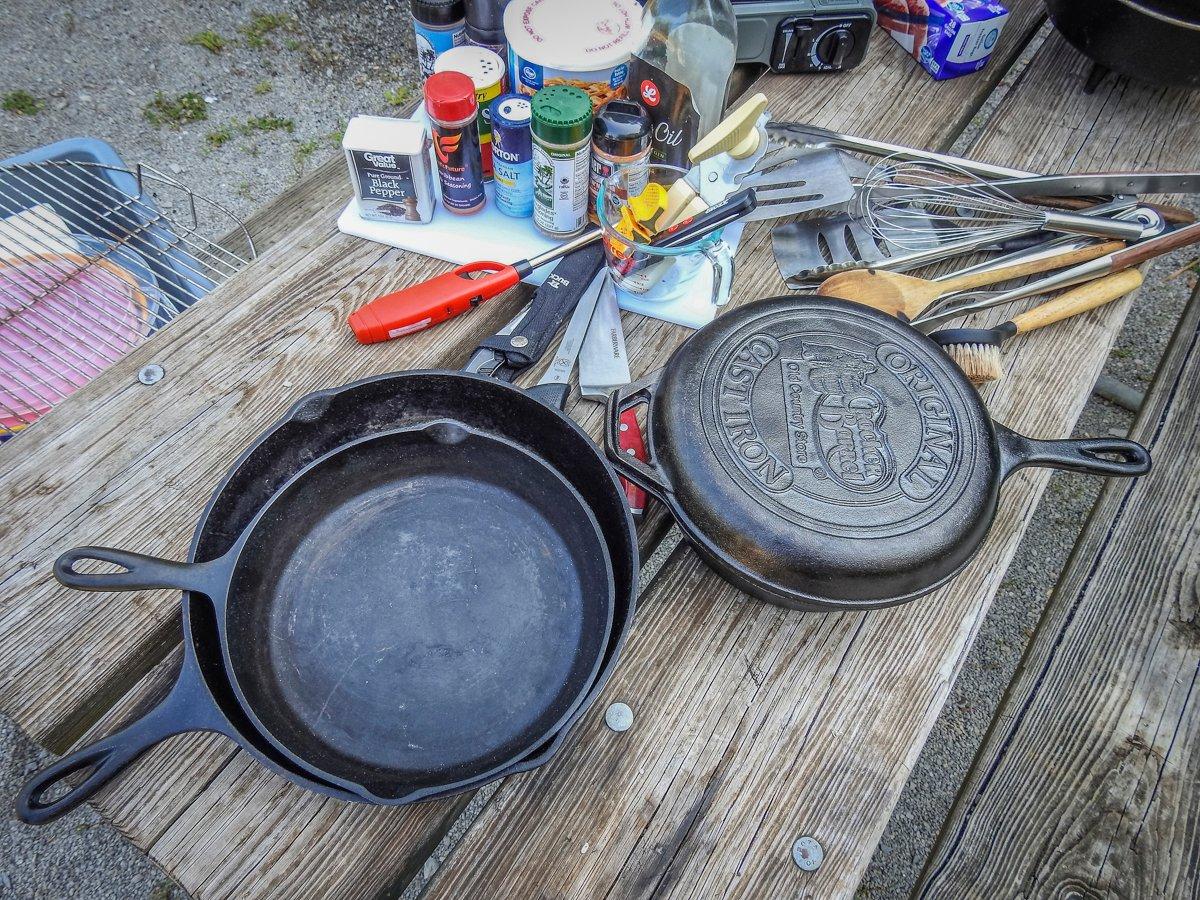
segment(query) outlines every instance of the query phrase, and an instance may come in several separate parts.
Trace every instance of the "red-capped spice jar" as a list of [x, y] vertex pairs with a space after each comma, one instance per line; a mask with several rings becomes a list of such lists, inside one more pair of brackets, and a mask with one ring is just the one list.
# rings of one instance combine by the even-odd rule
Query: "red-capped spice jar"
[[424, 88], [426, 110], [430, 120], [443, 204], [448, 211], [457, 214], [471, 214], [481, 209], [485, 203], [483, 167], [477, 116], [478, 108], [474, 83], [467, 75], [457, 72], [441, 72], [433, 74], [426, 82]]

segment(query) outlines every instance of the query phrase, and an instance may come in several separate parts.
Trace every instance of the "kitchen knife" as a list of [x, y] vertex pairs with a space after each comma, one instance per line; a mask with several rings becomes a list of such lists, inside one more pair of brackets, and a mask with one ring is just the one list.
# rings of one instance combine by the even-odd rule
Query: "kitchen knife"
[[537, 392], [547, 397], [554, 388], [559, 388], [556, 406], [561, 407], [569, 387], [570, 377], [579, 355], [600, 294], [607, 277], [607, 270], [601, 270], [592, 279], [579, 299], [564, 332], [562, 340], [548, 368], [537, 383], [537, 388], [550, 389]]
[[[581, 396], [604, 404], [610, 391], [626, 384], [631, 380], [619, 306], [611, 278], [606, 278], [579, 357], [579, 373]], [[622, 416], [618, 442], [622, 451], [644, 461], [647, 455], [635, 409], [629, 409]], [[636, 485], [621, 478], [632, 513], [639, 515], [644, 511], [647, 493]]]

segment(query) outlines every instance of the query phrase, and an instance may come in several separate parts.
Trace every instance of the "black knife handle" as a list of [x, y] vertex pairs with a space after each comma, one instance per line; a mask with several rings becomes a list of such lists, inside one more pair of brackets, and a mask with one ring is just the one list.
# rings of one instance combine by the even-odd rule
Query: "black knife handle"
[[504, 356], [506, 364], [496, 376], [510, 381], [521, 371], [531, 366], [539, 360], [548, 348], [561, 326], [572, 313], [580, 298], [605, 262], [603, 246], [598, 243], [592, 243], [574, 251], [564, 257], [536, 290], [528, 312], [516, 330], [507, 335], [494, 335], [484, 340], [478, 347], [494, 350]]

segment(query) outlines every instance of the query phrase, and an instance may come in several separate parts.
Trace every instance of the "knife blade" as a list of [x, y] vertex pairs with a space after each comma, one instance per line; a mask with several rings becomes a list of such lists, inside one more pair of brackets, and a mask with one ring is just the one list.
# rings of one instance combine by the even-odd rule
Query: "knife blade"
[[600, 294], [607, 278], [607, 271], [601, 270], [593, 278], [579, 300], [565, 330], [559, 346], [548, 368], [537, 384], [541, 385], [560, 384], [566, 386], [569, 382], [571, 374], [578, 358]]
[[1019, 198], [1034, 196], [1055, 197], [1085, 197], [1115, 195], [1200, 193], [1200, 172], [1137, 172], [1083, 173], [996, 180], [993, 185], [1011, 196]]
[[[631, 381], [620, 311], [612, 278], [605, 279], [579, 359], [579, 373], [581, 394], [584, 398], [604, 403], [611, 391]], [[646, 451], [635, 409], [630, 409], [622, 416], [618, 444], [622, 451], [644, 461], [646, 457]], [[634, 515], [640, 515], [644, 510], [647, 498], [644, 490], [623, 478], [621, 482]]]
[[588, 399], [604, 402], [611, 391], [631, 380], [619, 305], [611, 278], [606, 278], [597, 301], [596, 307], [579, 358], [579, 376], [581, 395]]

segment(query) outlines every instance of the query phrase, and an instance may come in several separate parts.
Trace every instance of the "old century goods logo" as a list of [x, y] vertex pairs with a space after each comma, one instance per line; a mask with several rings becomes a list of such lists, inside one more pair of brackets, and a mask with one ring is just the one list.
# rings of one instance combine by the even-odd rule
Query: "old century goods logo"
[[778, 337], [763, 330], [737, 341], [721, 365], [715, 381], [717, 428], [730, 460], [752, 485], [789, 507], [788, 497], [798, 495], [844, 508], [867, 505], [877, 508], [893, 506], [900, 520], [932, 503], [953, 475], [959, 449], [952, 409], [941, 387], [909, 352], [897, 345], [820, 332]]

